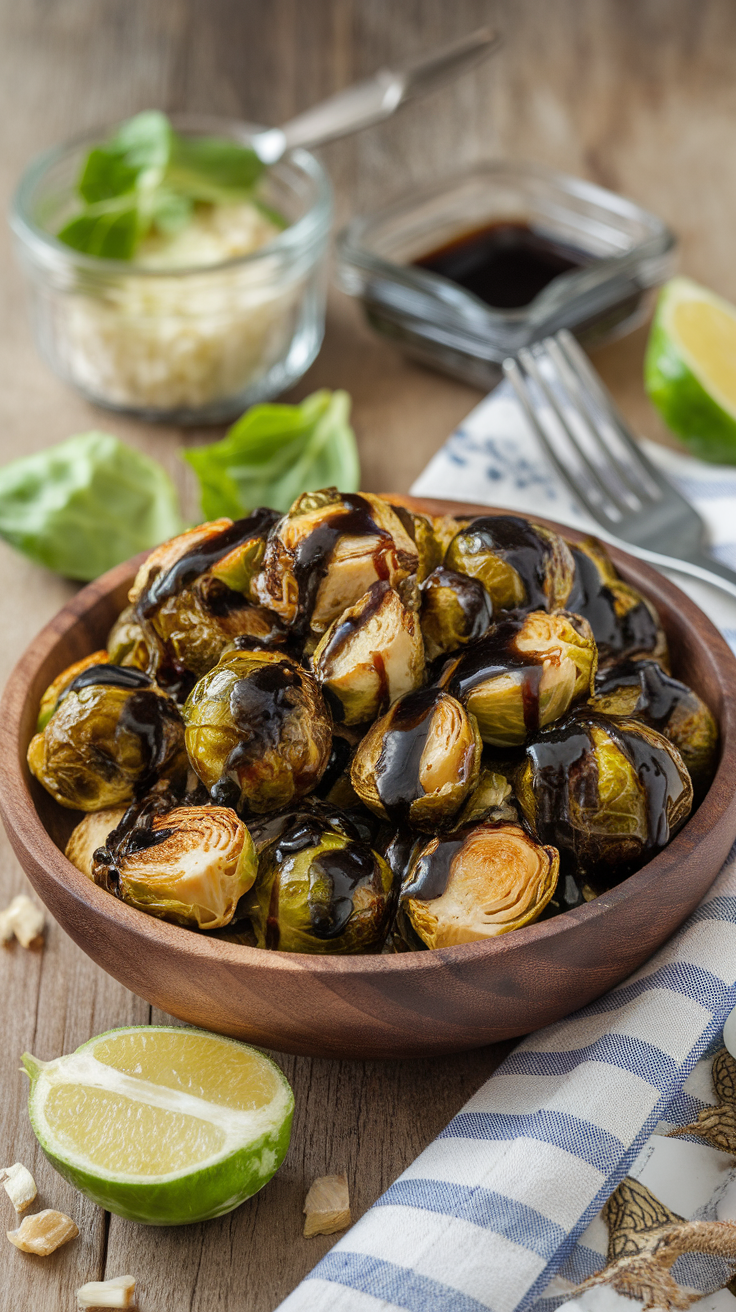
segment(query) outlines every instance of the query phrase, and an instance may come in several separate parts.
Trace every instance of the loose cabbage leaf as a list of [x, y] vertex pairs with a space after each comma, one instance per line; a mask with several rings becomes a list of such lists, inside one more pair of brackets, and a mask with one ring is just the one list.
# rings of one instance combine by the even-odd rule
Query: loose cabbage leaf
[[40, 453], [18, 459], [0, 469], [0, 536], [38, 563], [73, 579], [90, 580], [135, 554], [179, 533], [183, 528], [176, 491], [163, 466], [109, 434], [94, 431], [77, 435]]
[[183, 453], [199, 479], [203, 516], [209, 520], [224, 515], [237, 519], [261, 504], [285, 512], [302, 492], [334, 485], [346, 492], [357, 490], [360, 480], [360, 469], [354, 433], [349, 423], [350, 397], [346, 392], [323, 389], [314, 393], [298, 405], [262, 404], [252, 407], [230, 428], [224, 439], [213, 444], [192, 448]]

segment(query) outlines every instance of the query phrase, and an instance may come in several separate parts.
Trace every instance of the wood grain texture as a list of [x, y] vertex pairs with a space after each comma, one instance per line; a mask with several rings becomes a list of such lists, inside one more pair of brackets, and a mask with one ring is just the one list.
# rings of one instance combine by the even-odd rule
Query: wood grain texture
[[[337, 142], [322, 153], [335, 181], [340, 219], [383, 202], [409, 184], [492, 155], [537, 159], [622, 190], [663, 216], [681, 236], [681, 268], [732, 298], [736, 297], [732, 215], [736, 206], [736, 157], [732, 145], [736, 90], [736, 11], [731, 0], [406, 0], [207, 0], [0, 0], [0, 188], [3, 210], [29, 155], [69, 135], [151, 105], [277, 121], [374, 68], [460, 34], [482, 21], [497, 21], [507, 34], [506, 50], [491, 64], [352, 142]], [[144, 1021], [149, 1010], [103, 973], [53, 924], [44, 955], [0, 950], [3, 1043], [0, 1047], [0, 1159], [34, 1161], [44, 1204], [65, 1206], [83, 1221], [83, 1238], [48, 1262], [18, 1253], [0, 1239], [0, 1310], [58, 1312], [73, 1308], [73, 1291], [82, 1281], [131, 1270], [141, 1280], [143, 1312], [269, 1312], [332, 1241], [300, 1239], [301, 1202], [313, 1176], [347, 1167], [358, 1216], [486, 1077], [503, 1054], [496, 1048], [444, 1059], [378, 1065], [293, 1058], [283, 1062], [296, 1089], [298, 1114], [291, 1154], [270, 1188], [221, 1223], [159, 1235], [88, 1209], [35, 1153], [17, 1058], [25, 1047], [51, 1058], [110, 1025]], [[324, 351], [294, 396], [325, 384], [351, 390], [366, 489], [406, 488], [479, 393], [406, 363], [362, 325], [355, 305], [334, 295]], [[8, 231], [0, 228], [0, 462], [91, 427], [104, 427], [163, 460], [191, 503], [192, 492], [177, 449], [204, 436], [146, 427], [95, 410], [54, 378], [37, 358], [25, 318], [20, 275], [12, 264]], [[4, 606], [1, 681], [35, 634], [72, 594], [72, 587], [0, 546]], [[666, 440], [640, 384], [644, 331], [601, 351], [595, 359], [632, 423], [649, 435]], [[0, 906], [26, 883], [7, 843], [0, 844]], [[13, 1213], [0, 1190], [8, 1226]]]
[[[707, 618], [682, 592], [647, 565], [620, 552], [611, 553], [621, 574], [655, 603], [670, 643], [674, 671], [699, 693], [714, 712], [720, 727], [721, 761], [706, 800], [671, 843], [642, 869], [600, 898], [563, 915], [490, 940], [422, 953], [335, 957], [269, 952], [223, 942], [149, 917], [109, 896], [68, 863], [62, 849], [79, 814], [60, 808], [30, 775], [25, 759], [42, 692], [60, 671], [100, 646], [125, 601], [135, 568], [122, 565], [80, 592], [27, 649], [7, 683], [0, 706], [0, 811], [13, 848], [36, 891], [71, 938], [95, 961], [136, 994], [182, 1020], [279, 1050], [311, 1056], [363, 1059], [433, 1056], [488, 1045], [547, 1025], [598, 997], [642, 964], [696, 906], [716, 876], [736, 836], [736, 658]], [[408, 506], [444, 515], [484, 508], [402, 498]], [[542, 520], [577, 541], [585, 535]]]

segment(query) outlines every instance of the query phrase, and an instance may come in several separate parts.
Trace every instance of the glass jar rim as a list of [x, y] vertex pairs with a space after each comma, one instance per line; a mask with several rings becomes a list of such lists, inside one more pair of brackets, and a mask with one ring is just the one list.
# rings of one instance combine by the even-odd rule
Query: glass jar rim
[[[119, 260], [84, 254], [67, 245], [31, 218], [30, 202], [38, 185], [50, 168], [65, 157], [83, 146], [91, 147], [105, 140], [119, 126], [119, 122], [84, 133], [35, 155], [22, 174], [11, 201], [9, 223], [16, 237], [34, 254], [46, 261], [51, 259], [104, 275], [156, 279], [207, 275], [246, 266], [277, 255], [301, 254], [314, 240], [327, 235], [332, 223], [333, 191], [328, 174], [314, 155], [301, 147], [290, 150], [270, 168], [277, 169], [281, 163], [289, 163], [311, 180], [315, 187], [315, 198], [304, 214], [264, 245], [253, 251], [213, 263], [159, 268], [138, 264], [133, 260]], [[169, 116], [174, 127], [186, 133], [220, 133], [247, 144], [248, 139], [263, 128], [245, 121], [208, 116], [178, 114]]]

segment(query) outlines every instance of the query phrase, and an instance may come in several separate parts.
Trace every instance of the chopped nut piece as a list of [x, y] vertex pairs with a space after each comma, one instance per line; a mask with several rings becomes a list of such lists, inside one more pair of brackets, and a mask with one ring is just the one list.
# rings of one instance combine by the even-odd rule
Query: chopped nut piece
[[14, 1246], [23, 1251], [45, 1257], [79, 1234], [78, 1227], [71, 1218], [55, 1210], [45, 1209], [38, 1213], [25, 1217], [17, 1231], [7, 1231], [7, 1237]]
[[347, 1228], [351, 1223], [347, 1177], [343, 1174], [321, 1177], [315, 1180], [308, 1191], [303, 1210], [306, 1215], [303, 1233], [306, 1238], [319, 1234], [331, 1234]]
[[17, 1213], [21, 1213], [27, 1209], [37, 1196], [37, 1190], [35, 1182], [29, 1170], [20, 1163], [16, 1163], [6, 1168], [0, 1168], [0, 1181], [14, 1206]]
[[100, 1282], [95, 1281], [87, 1283], [77, 1291], [77, 1306], [79, 1310], [108, 1308], [123, 1309], [131, 1309], [135, 1307], [135, 1278], [128, 1275], [118, 1277]]
[[24, 948], [39, 945], [42, 939], [45, 921], [45, 914], [41, 907], [25, 894], [15, 896], [4, 912], [0, 913], [0, 941], [8, 943], [14, 934]]

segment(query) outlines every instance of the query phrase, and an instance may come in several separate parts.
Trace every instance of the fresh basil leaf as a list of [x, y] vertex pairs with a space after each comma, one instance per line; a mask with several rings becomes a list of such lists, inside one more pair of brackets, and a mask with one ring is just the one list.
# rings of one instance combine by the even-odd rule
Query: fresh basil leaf
[[0, 469], [0, 536], [38, 563], [72, 579], [90, 580], [135, 554], [183, 531], [176, 490], [161, 464], [104, 432], [89, 432], [75, 436], [40, 453], [18, 459]]
[[175, 136], [167, 116], [159, 111], [143, 111], [123, 123], [119, 128], [109, 145], [109, 149], [118, 151], [124, 156], [127, 164], [138, 169], [160, 168], [165, 169], [170, 157]]
[[249, 194], [263, 173], [265, 166], [253, 150], [224, 138], [197, 137], [185, 138], [174, 133], [171, 154], [166, 173], [166, 181], [169, 186], [193, 199], [216, 203], [241, 198]]
[[203, 515], [208, 519], [226, 515], [236, 518], [263, 504], [284, 512], [302, 492], [334, 485], [347, 492], [357, 490], [360, 480], [360, 468], [354, 434], [349, 422], [350, 398], [346, 392], [323, 389], [313, 394], [299, 405], [263, 404], [252, 407], [231, 428], [220, 442], [190, 449], [183, 453], [199, 479]]
[[78, 190], [82, 198], [89, 204], [116, 198], [133, 190], [140, 172], [137, 167], [131, 167], [121, 155], [101, 147], [92, 150], [87, 158], [78, 182]]
[[107, 259], [126, 260], [131, 259], [139, 238], [139, 217], [137, 207], [128, 207], [124, 209], [111, 209], [101, 212], [88, 212], [72, 220], [60, 230], [57, 237], [67, 245], [83, 253]]

